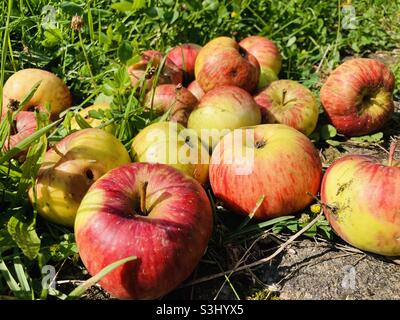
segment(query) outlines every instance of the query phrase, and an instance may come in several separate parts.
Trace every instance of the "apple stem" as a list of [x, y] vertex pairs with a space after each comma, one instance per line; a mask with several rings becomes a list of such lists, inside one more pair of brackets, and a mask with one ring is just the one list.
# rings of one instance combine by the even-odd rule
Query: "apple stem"
[[142, 182], [140, 188], [140, 209], [142, 214], [146, 216], [148, 215], [146, 207], [146, 198], [148, 182], [146, 181], [144, 182]]
[[396, 148], [399, 142], [400, 141], [393, 142], [395, 141], [393, 141], [390, 146], [389, 156], [388, 165], [391, 166], [393, 165], [394, 157]]
[[287, 90], [285, 89], [283, 89], [282, 94], [282, 105], [285, 105], [285, 100], [287, 92]]

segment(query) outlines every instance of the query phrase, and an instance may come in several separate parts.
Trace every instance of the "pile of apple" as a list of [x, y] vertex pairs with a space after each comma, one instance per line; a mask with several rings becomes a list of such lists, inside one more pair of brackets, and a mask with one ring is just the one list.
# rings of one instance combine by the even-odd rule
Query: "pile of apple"
[[[95, 274], [117, 260], [131, 256], [138, 258], [115, 269], [99, 283], [115, 297], [123, 299], [147, 299], [158, 298], [174, 289], [191, 274], [206, 250], [212, 231], [212, 209], [204, 188], [210, 185], [215, 197], [233, 212], [265, 219], [299, 212], [311, 204], [318, 195], [322, 179], [321, 200], [325, 215], [340, 237], [359, 248], [384, 255], [400, 255], [400, 162], [394, 160], [395, 144], [392, 145], [388, 162], [382, 164], [367, 156], [349, 155], [335, 162], [324, 175], [318, 151], [308, 137], [316, 127], [320, 108], [312, 92], [294, 80], [278, 80], [282, 62], [280, 52], [271, 40], [260, 36], [251, 36], [239, 42], [227, 37], [215, 38], [203, 47], [193, 44], [186, 44], [175, 47], [165, 56], [157, 51], [145, 51], [139, 62], [127, 68], [134, 89], [142, 85], [147, 92], [143, 103], [146, 108], [160, 115], [167, 114], [168, 121], [155, 122], [142, 130], [134, 139], [129, 152], [114, 135], [114, 124], [98, 130], [101, 121], [89, 117], [89, 110], [110, 109], [110, 104], [98, 104], [80, 111], [80, 115], [94, 128], [82, 129], [73, 121], [74, 132], [49, 149], [41, 166], [35, 187], [28, 192], [42, 216], [54, 222], [74, 227], [81, 258], [90, 273]], [[394, 80], [392, 73], [380, 62], [369, 59], [353, 59], [344, 63], [334, 70], [321, 89], [320, 98], [326, 113], [339, 132], [349, 136], [364, 135], [380, 129], [392, 115]], [[3, 105], [12, 112], [36, 81], [43, 81], [26, 107], [16, 115], [16, 130], [8, 140], [8, 149], [37, 130], [32, 107], [50, 111], [52, 120], [71, 105], [71, 96], [65, 84], [53, 74], [40, 70], [28, 69], [15, 73], [4, 86]], [[237, 155], [244, 153], [252, 155], [246, 158]]]

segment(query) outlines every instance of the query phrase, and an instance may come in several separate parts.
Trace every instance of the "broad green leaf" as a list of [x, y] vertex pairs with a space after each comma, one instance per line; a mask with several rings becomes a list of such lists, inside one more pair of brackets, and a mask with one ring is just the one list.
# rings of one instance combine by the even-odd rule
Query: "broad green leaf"
[[34, 222], [25, 222], [20, 215], [13, 215], [8, 222], [7, 227], [9, 233], [20, 249], [21, 249], [25, 256], [32, 260], [38, 255], [40, 248], [41, 241], [36, 232]]
[[109, 273], [118, 267], [128, 262], [136, 260], [138, 258], [135, 256], [131, 256], [117, 261], [102, 269], [99, 273], [87, 280], [82, 284], [76, 288], [69, 294], [67, 299], [74, 299], [78, 298], [88, 289], [99, 281]]
[[350, 139], [351, 141], [362, 142], [378, 142], [382, 140], [384, 135], [383, 134], [382, 132], [377, 132], [379, 133], [375, 133], [375, 134], [358, 137], [353, 137]]
[[335, 127], [329, 124], [327, 124], [323, 126], [322, 127], [320, 130], [320, 135], [323, 140], [328, 140], [335, 137], [337, 135], [337, 131]]
[[76, 113], [75, 115], [75, 119], [77, 123], [81, 129], [92, 128], [86, 121], [79, 113]]
[[332, 146], [336, 147], [340, 145], [341, 143], [338, 141], [329, 139], [325, 141], [327, 142], [325, 143], [327, 143]]
[[125, 63], [130, 59], [132, 58], [133, 52], [133, 48], [129, 42], [127, 41], [123, 41], [119, 47], [118, 50], [118, 56], [121, 61], [121, 62]]
[[96, 119], [100, 120], [104, 118], [104, 110], [90, 110], [88, 114], [90, 118]]
[[124, 12], [133, 11], [134, 9], [134, 4], [131, 2], [126, 1], [122, 1], [122, 2], [115, 3], [111, 5], [111, 8], [118, 11]]

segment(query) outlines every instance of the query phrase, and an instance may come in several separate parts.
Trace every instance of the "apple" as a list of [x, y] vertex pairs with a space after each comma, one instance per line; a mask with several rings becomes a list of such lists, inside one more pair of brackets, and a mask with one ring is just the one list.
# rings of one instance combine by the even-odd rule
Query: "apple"
[[328, 78], [322, 87], [320, 93], [321, 102], [330, 120], [340, 133], [350, 136], [356, 136], [367, 135], [380, 129], [390, 118], [394, 111], [393, 94], [395, 79], [391, 71], [382, 63], [376, 60], [364, 58], [356, 58], [345, 62], [335, 69]]
[[199, 100], [203, 97], [205, 93], [204, 91], [199, 84], [198, 81], [195, 80], [191, 82], [187, 88], [195, 97]]
[[277, 75], [278, 75], [281, 69], [282, 63], [282, 58], [278, 49], [274, 42], [267, 38], [262, 36], [251, 36], [246, 38], [239, 42], [239, 45], [245, 49], [256, 58], [260, 66], [261, 70], [260, 77], [258, 85], [258, 89], [266, 88], [271, 82], [278, 79]]
[[196, 44], [190, 43], [186, 43], [175, 47], [168, 53], [167, 57], [179, 68], [183, 71], [184, 81], [186, 83], [188, 83], [194, 79], [194, 72], [195, 62], [198, 54], [202, 47]]
[[56, 119], [59, 113], [70, 107], [72, 104], [72, 99], [70, 91], [63, 81], [54, 74], [45, 70], [35, 69], [23, 69], [13, 74], [6, 82], [3, 89], [3, 111], [7, 108], [14, 110], [19, 106], [17, 104], [21, 102], [31, 90], [36, 83], [41, 82], [35, 93], [25, 106], [24, 110], [32, 111], [36, 107], [45, 112], [47, 103], [51, 109], [51, 118]]
[[319, 112], [319, 108], [316, 99], [310, 90], [296, 81], [288, 80], [277, 80], [272, 83], [265, 89], [255, 96], [255, 100], [261, 108], [262, 118], [262, 123], [279, 123], [288, 125], [298, 130], [306, 135], [310, 135], [314, 130], [317, 124]]
[[255, 57], [248, 52], [243, 48], [233, 39], [226, 37], [218, 37], [207, 43], [200, 51], [197, 57], [195, 65], [195, 77], [204, 91], [207, 92], [219, 86], [226, 85], [231, 85], [240, 87], [249, 92], [253, 92], [256, 88], [259, 80], [260, 71], [260, 67]]
[[[252, 127], [238, 129], [225, 136], [216, 147], [211, 157], [209, 175], [211, 187], [216, 197], [221, 200], [229, 209], [240, 214], [249, 215], [256, 207], [258, 201], [264, 196], [264, 199], [254, 214], [254, 218], [262, 220], [295, 213], [307, 207], [318, 193], [322, 174], [322, 165], [317, 151], [309, 139], [297, 130], [282, 124], [265, 124]], [[237, 139], [242, 136], [246, 138]]]
[[[4, 147], [4, 152], [14, 148], [19, 143], [26, 139], [36, 131], [37, 125], [35, 115], [35, 113], [30, 111], [20, 111], [15, 117], [15, 124], [14, 128], [10, 128], [12, 133], [9, 137], [5, 142]], [[27, 150], [23, 150], [16, 157], [20, 162], [24, 162]]]
[[322, 181], [321, 198], [324, 205], [324, 212], [332, 227], [342, 239], [359, 249], [387, 256], [400, 256], [400, 162], [393, 159], [396, 144], [392, 144], [389, 160], [383, 163], [371, 156], [359, 155], [347, 155], [333, 163], [326, 172]]
[[162, 164], [134, 163], [114, 169], [93, 184], [80, 205], [75, 224], [75, 234], [80, 256], [90, 274], [95, 275], [102, 269], [115, 261], [131, 256], [137, 256], [136, 260], [127, 263], [113, 270], [100, 281], [100, 285], [112, 295], [120, 299], [156, 299], [178, 287], [194, 270], [205, 252], [212, 230], [212, 212], [210, 203], [204, 190], [196, 180], [170, 166]]
[[[153, 50], [147, 50], [142, 53], [140, 61], [128, 67], [128, 73], [131, 79], [132, 85], [133, 87], [137, 86], [143, 79], [146, 90], [150, 90], [153, 85], [153, 81], [158, 72], [158, 68], [161, 66], [164, 55], [161, 52]], [[167, 57], [166, 59], [159, 77], [157, 84], [174, 84], [176, 85], [183, 82], [182, 71]]]
[[134, 139], [132, 144], [131, 153], [133, 159], [138, 162], [159, 163], [168, 164], [196, 179], [200, 184], [205, 184], [208, 179], [208, 172], [209, 154], [207, 149], [203, 146], [196, 133], [188, 129], [177, 123], [165, 122], [157, 122], [143, 129], [139, 133]]
[[[110, 104], [108, 103], [103, 102], [101, 103], [96, 103], [79, 111], [79, 115], [92, 127], [95, 128], [101, 126], [104, 122], [104, 120], [96, 119], [91, 117], [89, 113], [91, 112], [89, 111], [99, 111], [101, 110], [106, 111], [111, 109]], [[78, 124], [75, 118], [71, 118], [71, 129], [74, 130], [80, 130], [81, 128]], [[105, 131], [110, 133], [112, 134], [114, 133], [116, 128], [114, 124], [110, 124], [105, 127], [104, 128]]]
[[186, 88], [181, 85], [165, 84], [156, 87], [154, 91], [153, 90], [148, 92], [145, 98], [145, 105], [147, 109], [153, 110], [156, 114], [161, 115], [169, 111], [169, 120], [175, 122], [179, 123], [186, 127], [189, 115], [197, 104], [199, 102], [194, 95]]
[[[91, 185], [103, 175], [113, 168], [130, 162], [130, 157], [127, 151], [119, 140], [111, 134], [99, 129], [93, 128], [88, 128], [73, 133], [62, 140], [46, 153], [44, 160], [39, 170], [36, 184], [37, 208], [40, 215], [53, 222], [68, 226], [73, 226], [77, 210], [82, 199]], [[32, 203], [34, 203], [35, 197], [34, 190], [30, 189], [29, 195]]]
[[250, 126], [260, 124], [261, 120], [261, 114], [260, 109], [250, 94], [243, 89], [233, 86], [219, 86], [208, 92], [203, 96], [195, 110], [190, 115], [188, 121], [188, 128], [193, 129], [201, 139], [205, 146], [212, 149], [224, 134], [234, 129], [246, 126]]

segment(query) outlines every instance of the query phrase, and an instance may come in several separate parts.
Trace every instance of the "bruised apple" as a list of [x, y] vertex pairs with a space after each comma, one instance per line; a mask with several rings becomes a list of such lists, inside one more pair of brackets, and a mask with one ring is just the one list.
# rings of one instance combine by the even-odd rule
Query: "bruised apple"
[[167, 56], [176, 66], [182, 70], [184, 78], [184, 84], [188, 83], [194, 79], [194, 72], [195, 62], [198, 54], [202, 47], [196, 44], [190, 43], [186, 43], [175, 47], [169, 52]]

